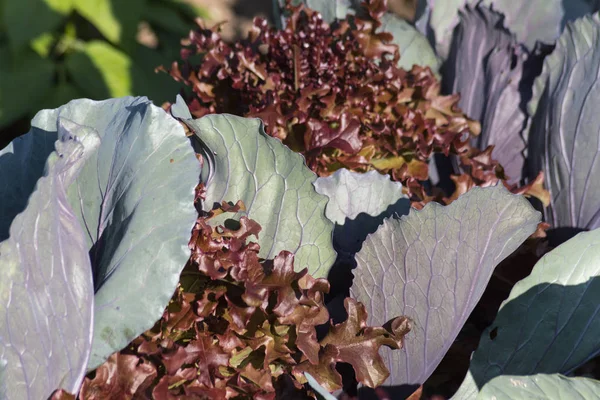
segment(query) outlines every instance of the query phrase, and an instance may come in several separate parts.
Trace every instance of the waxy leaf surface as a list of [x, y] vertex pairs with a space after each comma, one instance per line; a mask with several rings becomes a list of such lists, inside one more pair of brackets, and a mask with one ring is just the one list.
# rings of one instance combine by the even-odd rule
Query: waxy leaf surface
[[6, 366], [8, 362], [8, 361], [4, 359], [0, 359], [0, 398], [5, 399], [8, 395], [7, 396], [8, 390], [8, 384], [6, 380]]
[[398, 314], [412, 319], [412, 328], [405, 340], [405, 351], [382, 351], [391, 375], [386, 384], [422, 384], [435, 369], [456, 337], [482, 294], [497, 264], [509, 255], [536, 229], [541, 217], [525, 198], [510, 193], [501, 185], [494, 187], [474, 188], [447, 206], [429, 202], [421, 211], [414, 210], [399, 219], [388, 218], [377, 231], [368, 237], [356, 258], [358, 266], [354, 272], [355, 277], [351, 291], [352, 297], [366, 304], [370, 325], [381, 325]]
[[518, 54], [518, 47], [511, 33], [502, 26], [504, 16], [485, 6], [480, 5], [473, 7], [468, 6], [460, 15], [460, 23], [455, 31], [450, 54], [443, 72], [443, 81], [445, 93], [459, 93], [461, 97], [458, 104], [465, 114], [482, 123], [482, 133], [471, 140], [472, 145], [484, 150], [490, 145], [494, 145], [493, 156], [503, 166], [511, 184], [520, 181], [525, 158], [523, 154], [526, 145], [521, 135], [527, 117], [521, 107], [521, 96], [519, 89], [523, 72], [524, 54]]
[[89, 368], [97, 367], [111, 354], [127, 345], [132, 339], [151, 327], [160, 316], [173, 293], [181, 272], [190, 254], [187, 244], [197, 216], [193, 203], [195, 187], [198, 181], [200, 167], [181, 125], [145, 98], [126, 97], [102, 102], [79, 100], [55, 110], [40, 112], [32, 124], [41, 129], [50, 130], [59, 116], [93, 127], [100, 135], [102, 143], [97, 153], [86, 163], [80, 176], [68, 191], [69, 199], [85, 229], [92, 262], [96, 295], [94, 342]]
[[[76, 393], [84, 377], [92, 343], [92, 324], [94, 301], [92, 271], [83, 229], [68, 201], [66, 192], [68, 187], [82, 170], [82, 166], [98, 148], [99, 138], [93, 130], [64, 119], [59, 121], [56, 150], [48, 154], [45, 170], [40, 171], [37, 156], [48, 150], [42, 146], [33, 148], [40, 150], [25, 154], [20, 150], [23, 143], [51, 143], [56, 134], [29, 135], [18, 139], [0, 152], [1, 187], [6, 190], [7, 203], [20, 197], [27, 190], [33, 190], [24, 211], [12, 217], [7, 239], [0, 243], [0, 363], [4, 370], [0, 380], [0, 399], [46, 399], [59, 387]], [[20, 163], [30, 159], [36, 172], [44, 172], [41, 178], [20, 174], [18, 168], [27, 168]], [[22, 188], [14, 197], [10, 196], [11, 188]], [[24, 181], [11, 181], [19, 177]], [[6, 216], [4, 206], [1, 213]]]
[[[272, 260], [282, 249], [295, 253], [295, 266], [297, 270], [308, 267], [309, 273], [315, 277], [326, 277], [328, 272], [336, 257], [332, 242], [333, 224], [324, 216], [327, 197], [317, 193], [312, 185], [317, 176], [307, 168], [301, 155], [292, 151], [279, 141], [266, 135], [261, 121], [229, 115], [209, 115], [195, 120], [189, 119], [180, 97], [172, 110], [173, 115], [182, 119], [194, 131], [202, 149], [205, 161], [202, 179], [206, 186], [206, 197], [203, 207], [208, 212], [216, 204], [242, 200], [247, 210], [238, 212], [234, 218], [238, 220], [243, 214], [258, 222], [262, 227], [258, 242], [261, 247], [259, 257]], [[209, 221], [213, 226], [224, 223], [228, 216], [219, 216]]]
[[438, 58], [426, 37], [409, 23], [403, 19], [387, 11], [381, 18], [381, 26], [377, 32], [388, 32], [393, 35], [393, 39], [392, 43], [398, 45], [401, 57], [398, 63], [398, 66], [410, 71], [413, 65], [426, 66], [430, 67], [434, 74], [438, 74], [441, 62]]
[[557, 374], [548, 375], [542, 374], [530, 376], [508, 376], [504, 375], [493, 379], [485, 385], [477, 397], [477, 400], [513, 400], [517, 399], [538, 400], [596, 400], [600, 399], [600, 381], [584, 378], [570, 378]]
[[[85, 245], [88, 273], [93, 276], [94, 287], [88, 289], [81, 284], [54, 286], [60, 283], [60, 275], [44, 274], [46, 286], [41, 289], [48, 298], [49, 304], [60, 303], [68, 291], [65, 287], [87, 296], [94, 296], [94, 328], [93, 345], [88, 368], [93, 369], [140, 334], [150, 328], [162, 314], [173, 293], [181, 272], [190, 255], [188, 241], [198, 213], [193, 206], [195, 188], [200, 172], [199, 164], [181, 125], [161, 109], [152, 105], [146, 98], [127, 97], [99, 102], [88, 100], [75, 100], [58, 109], [40, 111], [32, 122], [32, 130], [12, 143], [0, 153], [1, 194], [8, 200], [0, 205], [0, 235], [7, 236], [6, 228], [20, 211], [33, 212], [30, 194], [43, 171], [45, 160], [52, 151], [51, 145], [59, 136], [77, 137], [82, 132], [95, 132], [79, 140], [85, 145], [93, 138], [98, 142], [96, 151], [87, 153], [78, 175], [65, 186], [68, 204], [60, 206], [55, 196], [47, 196], [56, 212], [63, 212], [70, 206], [82, 230], [78, 235], [74, 228], [68, 231], [76, 237], [67, 241], [72, 244], [82, 241]], [[38, 246], [28, 255], [36, 258], [30, 269], [46, 271], [48, 258], [61, 255], [49, 246]], [[30, 236], [37, 240], [35, 235], [20, 235], [17, 244], [24, 249]], [[54, 241], [60, 239], [58, 225], [51, 232]], [[74, 371], [86, 367], [85, 363], [68, 365]], [[43, 229], [32, 222], [27, 229]], [[14, 285], [13, 278], [5, 278], [6, 285]], [[68, 309], [60, 315], [72, 319]], [[18, 325], [10, 323], [7, 329], [17, 329]], [[71, 343], [81, 337], [73, 333]], [[40, 357], [37, 363], [44, 364], [46, 358]], [[66, 348], [74, 347], [64, 338]], [[7, 296], [6, 288], [0, 294]], [[77, 261], [78, 268], [85, 268]]]
[[530, 49], [534, 48], [536, 41], [551, 43], [557, 39], [566, 21], [580, 17], [594, 10], [585, 0], [531, 0], [527, 1], [499, 0], [427, 0], [430, 10], [428, 28], [433, 30], [435, 41], [436, 52], [445, 59], [448, 55], [454, 29], [459, 22], [458, 13], [467, 4], [475, 5], [480, 2], [485, 5], [492, 5], [493, 9], [505, 15], [507, 28], [516, 35], [517, 41], [524, 44]]
[[409, 199], [402, 192], [402, 187], [400, 183], [391, 181], [389, 175], [383, 175], [376, 171], [361, 173], [340, 169], [328, 177], [321, 177], [316, 180], [314, 185], [317, 192], [330, 198], [325, 212], [328, 219], [335, 223], [335, 227], [333, 239], [335, 249], [338, 253], [338, 257], [342, 257], [348, 260], [353, 259], [355, 254], [361, 247], [368, 234], [375, 232], [385, 218], [395, 215], [400, 216], [408, 213], [410, 206]]
[[494, 323], [482, 335], [478, 348], [473, 355], [467, 376], [455, 398], [460, 399], [474, 399], [477, 391], [493, 378], [500, 375], [530, 375], [538, 373], [558, 373], [567, 374], [588, 360], [600, 354], [600, 316], [597, 311], [600, 300], [600, 229], [589, 232], [581, 233], [548, 253], [537, 263], [529, 276], [516, 284], [507, 299], [501, 306]]
[[600, 163], [598, 157], [600, 153], [600, 134], [599, 127], [600, 87], [597, 82], [600, 71], [600, 51], [597, 47], [600, 37], [600, 15], [588, 16], [569, 24], [560, 38], [554, 51], [545, 61], [542, 74], [536, 79], [533, 98], [529, 105], [529, 112], [533, 119], [529, 133], [529, 175], [531, 179], [542, 169], [546, 175], [546, 184], [551, 196], [551, 206], [545, 210], [545, 219], [554, 227], [568, 227], [590, 229], [600, 228]]

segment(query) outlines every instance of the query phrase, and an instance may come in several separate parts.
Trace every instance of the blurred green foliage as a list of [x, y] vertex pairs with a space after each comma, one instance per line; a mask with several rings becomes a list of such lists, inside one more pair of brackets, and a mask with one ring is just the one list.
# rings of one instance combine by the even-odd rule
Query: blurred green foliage
[[22, 120], [28, 121], [39, 109], [57, 107], [75, 98], [85, 97], [97, 100], [128, 95], [146, 95], [157, 105], [174, 99], [179, 87], [167, 74], [154, 74], [155, 67], [162, 64], [168, 65], [179, 57], [180, 41], [194, 26], [195, 17], [206, 17], [205, 11], [182, 0], [0, 0], [0, 132], [0, 142], [5, 142], [12, 133], [7, 127]]

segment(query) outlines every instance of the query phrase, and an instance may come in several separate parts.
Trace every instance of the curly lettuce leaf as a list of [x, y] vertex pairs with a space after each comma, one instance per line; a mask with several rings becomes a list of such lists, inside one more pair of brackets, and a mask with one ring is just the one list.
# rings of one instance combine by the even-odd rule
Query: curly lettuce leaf
[[[400, 50], [401, 57], [398, 64], [399, 67], [409, 70], [415, 65], [424, 66], [429, 66], [434, 73], [438, 75], [441, 62], [436, 55], [427, 38], [416, 29], [408, 22], [390, 12], [386, 12], [381, 19], [382, 25], [378, 28], [377, 32], [390, 32], [393, 36], [392, 43], [398, 46]], [[342, 20], [346, 19], [348, 15], [361, 15], [362, 0], [299, 0], [292, 3], [303, 3], [309, 8], [318, 12], [322, 15], [324, 21], [331, 23], [337, 20]], [[279, 7], [274, 7], [279, 15], [278, 8], [285, 4], [285, 0], [278, 0]], [[285, 17], [282, 16], [283, 24], [285, 27]]]

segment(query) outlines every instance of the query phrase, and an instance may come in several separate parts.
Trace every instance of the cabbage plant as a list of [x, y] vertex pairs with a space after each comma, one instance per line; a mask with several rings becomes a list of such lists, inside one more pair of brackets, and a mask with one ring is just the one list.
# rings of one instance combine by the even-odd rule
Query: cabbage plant
[[0, 362], [1, 366], [0, 399], [45, 399], [59, 387], [71, 392], [77, 392], [87, 371], [95, 368], [141, 333], [150, 328], [161, 315], [177, 284], [181, 270], [189, 256], [187, 242], [196, 218], [193, 200], [200, 168], [182, 127], [162, 110], [143, 98], [128, 97], [103, 101], [75, 100], [57, 109], [40, 111], [33, 120], [31, 130], [0, 151], [0, 186], [2, 201], [0, 205], [0, 320]]
[[[6, 224], [11, 224], [2, 245], [3, 284], [2, 385], [3, 397], [47, 398], [57, 387], [76, 394], [86, 371], [94, 368], [154, 323], [169, 300], [188, 254], [187, 239], [194, 218], [193, 191], [199, 177], [207, 189], [201, 207], [208, 210], [224, 202], [240, 199], [247, 205], [231, 218], [241, 221], [250, 217], [262, 226], [259, 257], [271, 258], [283, 249], [296, 254], [295, 268], [307, 267], [313, 276], [326, 277], [334, 264], [357, 260], [352, 295], [365, 303], [371, 320], [382, 326], [391, 314], [408, 314], [418, 328], [406, 340], [406, 352], [416, 374], [436, 364], [481, 294], [495, 265], [510, 253], [535, 230], [540, 218], [524, 198], [510, 193], [502, 186], [472, 190], [447, 207], [430, 204], [420, 211], [410, 210], [401, 185], [378, 173], [358, 174], [342, 169], [329, 178], [318, 178], [305, 167], [303, 159], [263, 132], [259, 120], [213, 114], [194, 120], [181, 100], [170, 111], [194, 132], [191, 144], [176, 119], [138, 97], [97, 102], [78, 99], [57, 110], [44, 110], [34, 118], [32, 131], [12, 142], [2, 153], [2, 177], [9, 202], [3, 203]], [[443, 293], [446, 279], [456, 275], [463, 264], [470, 269], [455, 285], [464, 294]], [[415, 300], [414, 306], [387, 305], [389, 290]], [[435, 310], [451, 298], [457, 308], [446, 314]], [[430, 259], [430, 275], [409, 270]], [[392, 379], [404, 373], [389, 362], [395, 358], [386, 354]], [[438, 343], [424, 359], [421, 347], [433, 339]], [[396, 251], [412, 260], [408, 265], [395, 265]], [[398, 273], [385, 282], [376, 277], [391, 268]], [[195, 158], [192, 143], [205, 161], [202, 173]], [[371, 367], [356, 364], [358, 374], [372, 374]], [[422, 318], [439, 323], [422, 331]], [[385, 262], [376, 253], [382, 250], [392, 258]], [[457, 322], [447, 330], [444, 317]], [[437, 288], [427, 294], [421, 288], [433, 285]], [[40, 368], [41, 361], [48, 367], [46, 375]], [[429, 308], [417, 309], [417, 304], [430, 304]], [[333, 388], [335, 383], [316, 377]], [[385, 264], [367, 260], [374, 256]], [[228, 222], [216, 219], [215, 226]], [[401, 237], [404, 245], [393, 243]]]

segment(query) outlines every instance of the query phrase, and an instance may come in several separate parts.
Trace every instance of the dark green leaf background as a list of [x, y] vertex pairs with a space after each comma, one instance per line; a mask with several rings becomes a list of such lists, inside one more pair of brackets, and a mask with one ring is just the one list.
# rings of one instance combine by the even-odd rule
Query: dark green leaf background
[[[29, 128], [28, 121], [41, 108], [55, 108], [73, 99], [84, 97], [98, 100], [129, 95], [146, 95], [157, 105], [173, 100], [180, 87], [167, 74], [155, 73], [155, 67], [168, 64], [178, 58], [179, 41], [194, 27], [194, 18], [207, 16], [204, 11], [182, 0], [0, 0], [0, 149], [12, 139]], [[138, 30], [141, 24], [151, 32], [152, 46], [141, 44], [138, 39]]]

